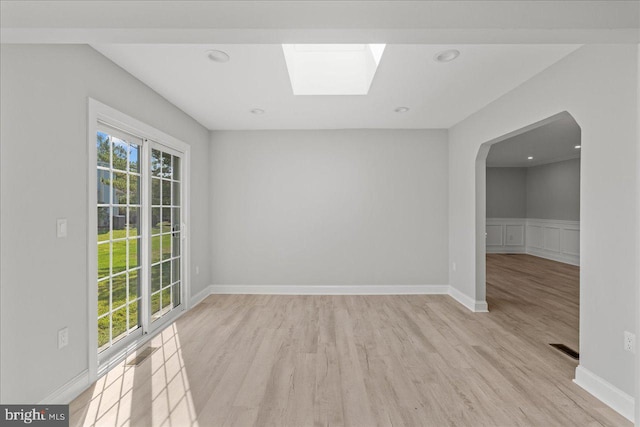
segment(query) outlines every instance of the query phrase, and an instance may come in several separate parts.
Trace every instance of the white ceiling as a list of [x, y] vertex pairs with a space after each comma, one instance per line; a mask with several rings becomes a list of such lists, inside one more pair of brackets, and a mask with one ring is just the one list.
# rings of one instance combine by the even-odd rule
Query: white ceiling
[[[581, 145], [581, 128], [568, 113], [562, 113], [556, 120], [492, 145], [487, 157], [486, 164], [491, 167], [527, 167], [556, 162], [580, 157], [581, 149], [576, 149], [575, 145]], [[527, 160], [530, 155], [534, 160]]]
[[[448, 128], [524, 82], [576, 49], [579, 45], [437, 45], [400, 44], [387, 45], [368, 95], [360, 96], [293, 96], [281, 44], [235, 44], [223, 45], [165, 44], [101, 44], [92, 46], [149, 86], [209, 129], [331, 129], [354, 128]], [[437, 63], [432, 59], [437, 52], [453, 48], [460, 50], [461, 56], [451, 63]], [[210, 62], [205, 53], [209, 48], [226, 51], [232, 59], [226, 63]], [[400, 106], [409, 106], [410, 112], [399, 114], [392, 110]], [[266, 110], [264, 115], [249, 114], [254, 107]]]

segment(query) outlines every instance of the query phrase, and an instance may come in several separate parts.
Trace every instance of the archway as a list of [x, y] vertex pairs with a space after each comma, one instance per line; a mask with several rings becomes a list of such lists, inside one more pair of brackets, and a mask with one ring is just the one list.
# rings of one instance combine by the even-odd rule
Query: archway
[[575, 118], [567, 111], [564, 111], [512, 132], [486, 142], [482, 144], [479, 148], [475, 163], [476, 171], [476, 197], [475, 214], [476, 222], [475, 226], [476, 240], [476, 279], [475, 288], [477, 301], [486, 301], [486, 162], [491, 146], [495, 144], [525, 133], [559, 120], [569, 118], [575, 122]]

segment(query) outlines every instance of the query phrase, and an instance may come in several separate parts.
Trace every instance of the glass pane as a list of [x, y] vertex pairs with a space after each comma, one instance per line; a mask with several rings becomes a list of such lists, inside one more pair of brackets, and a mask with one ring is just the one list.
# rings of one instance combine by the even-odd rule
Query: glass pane
[[140, 172], [139, 162], [140, 152], [140, 148], [138, 145], [134, 144], [130, 144], [129, 149], [129, 170], [132, 172]]
[[128, 228], [128, 233], [129, 237], [140, 236], [139, 219], [140, 208], [135, 207], [133, 208], [128, 208], [128, 223], [127, 230]]
[[127, 170], [127, 156], [129, 147], [126, 142], [112, 136], [113, 159], [112, 157], [113, 165], [113, 169], [125, 171]]
[[111, 172], [107, 170], [97, 169], [97, 204], [110, 204], [111, 200]]
[[171, 298], [171, 288], [167, 288], [162, 291], [162, 308], [168, 307], [172, 307]]
[[151, 249], [151, 262], [154, 263], [160, 261], [161, 247], [160, 248], [161, 242], [161, 236], [155, 236], [150, 240], [152, 240]]
[[176, 180], [180, 180], [180, 158], [176, 156], [173, 156], [173, 179]]
[[128, 324], [129, 329], [137, 328], [139, 325], [138, 305], [138, 301], [135, 301], [129, 304], [129, 326]]
[[172, 224], [173, 226], [172, 231], [177, 232], [175, 231], [180, 231], [181, 222], [180, 219], [180, 208], [173, 208], [172, 211]]
[[112, 242], [112, 274], [116, 274], [126, 270], [127, 256], [127, 244], [126, 240]]
[[159, 292], [154, 294], [151, 297], [151, 313], [153, 314], [157, 313], [160, 309], [160, 294]]
[[171, 258], [171, 234], [164, 234], [166, 235], [162, 235], [162, 260], [166, 260], [170, 258]]
[[97, 151], [97, 166], [109, 168], [110, 166], [110, 149], [109, 136], [102, 132], [97, 132], [97, 141], [96, 145]]
[[162, 153], [162, 171], [161, 176], [164, 178], [171, 179], [172, 177], [172, 171], [171, 158], [172, 156], [166, 153]]
[[129, 260], [128, 269], [132, 269], [136, 268], [141, 265], [140, 255], [141, 253], [140, 244], [141, 246], [141, 239], [137, 238], [137, 239], [128, 239], [129, 253]]
[[110, 291], [109, 284], [109, 279], [98, 282], [98, 316], [105, 314], [109, 311], [109, 295]]
[[181, 233], [177, 232], [178, 233], [173, 233], [172, 238], [172, 257], [176, 257], [180, 255], [180, 239]]
[[110, 315], [108, 315], [99, 319], [98, 320], [98, 347], [103, 347], [104, 345], [109, 343], [110, 317]]
[[180, 259], [176, 259], [172, 260], [172, 278], [171, 282], [174, 283], [179, 281], [180, 279]]
[[127, 329], [127, 312], [126, 306], [119, 309], [112, 313], [112, 339], [114, 343], [125, 336], [124, 334]]
[[167, 233], [171, 231], [171, 208], [162, 208], [162, 230], [160, 230], [164, 233]]
[[127, 299], [126, 288], [126, 274], [122, 274], [112, 277], [112, 310], [119, 307], [126, 303]]
[[158, 291], [160, 288], [160, 264], [151, 267], [151, 286], [152, 292]]
[[127, 173], [113, 172], [113, 204], [127, 205]]
[[160, 179], [154, 178], [152, 178], [152, 205], [156, 206], [161, 204], [160, 203]]
[[128, 273], [129, 277], [129, 301], [136, 299], [141, 295], [139, 295], [139, 291], [138, 280], [139, 270], [135, 270], [133, 271]]
[[164, 288], [168, 287], [171, 283], [171, 261], [166, 261], [161, 264], [162, 266], [162, 288]]
[[127, 208], [124, 206], [120, 206], [111, 208], [112, 216], [111, 220], [112, 222], [113, 235], [112, 239], [117, 239], [126, 237], [127, 233], [126, 226], [126, 216]]
[[109, 239], [110, 223], [109, 207], [97, 207], [97, 242], [105, 241]]
[[160, 158], [161, 156], [159, 151], [157, 150], [152, 150], [151, 161], [151, 174], [155, 177], [160, 176], [161, 162]]
[[171, 182], [166, 180], [162, 180], [162, 205], [165, 206], [170, 206], [171, 204]]
[[173, 289], [172, 293], [173, 303], [172, 307], [175, 307], [181, 304], [181, 296], [180, 291], [181, 293], [181, 287], [180, 283], [177, 283], [173, 285]]
[[136, 205], [140, 204], [139, 176], [133, 175], [129, 175], [129, 204]]
[[104, 278], [109, 276], [110, 272], [110, 243], [105, 243], [101, 244], [98, 244], [98, 251], [97, 249], [98, 257], [98, 276], [97, 274], [98, 279]]
[[178, 182], [172, 182], [172, 186], [173, 190], [172, 195], [172, 205], [175, 206], [179, 206], [181, 205], [180, 192], [180, 185], [182, 185]]
[[152, 234], [158, 234], [162, 231], [160, 230], [161, 214], [161, 208], [152, 208], [152, 220], [151, 224], [152, 228]]

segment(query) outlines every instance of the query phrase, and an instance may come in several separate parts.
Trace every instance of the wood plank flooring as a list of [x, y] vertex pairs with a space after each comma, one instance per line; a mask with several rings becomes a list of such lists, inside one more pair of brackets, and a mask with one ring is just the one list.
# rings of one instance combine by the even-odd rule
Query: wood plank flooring
[[487, 262], [487, 293], [490, 313], [472, 313], [448, 296], [298, 296], [212, 295], [150, 342], [160, 348], [138, 367], [119, 365], [71, 403], [71, 425], [126, 426], [523, 426], [626, 426], [632, 424], [571, 382], [577, 362], [547, 345], [554, 341], [578, 349], [578, 268], [525, 255], [489, 255]]

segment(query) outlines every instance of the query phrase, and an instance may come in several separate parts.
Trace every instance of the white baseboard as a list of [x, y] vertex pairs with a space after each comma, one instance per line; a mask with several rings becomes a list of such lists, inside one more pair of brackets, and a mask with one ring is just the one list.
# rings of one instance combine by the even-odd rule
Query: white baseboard
[[89, 371], [85, 370], [42, 400], [39, 404], [68, 404], [90, 386], [89, 377]]
[[280, 295], [401, 295], [422, 294], [426, 295], [441, 294], [449, 294], [449, 285], [230, 285], [216, 284], [211, 286], [211, 294], [257, 294]]
[[509, 254], [522, 254], [526, 253], [526, 248], [523, 246], [486, 246], [486, 253]]
[[526, 253], [530, 255], [547, 259], [576, 266], [580, 266], [580, 260], [578, 255], [574, 255], [555, 252], [547, 251], [543, 249], [527, 248]]
[[578, 385], [626, 418], [632, 422], [634, 421], [634, 399], [608, 382], [582, 366], [578, 365], [576, 369], [574, 382]]
[[473, 312], [488, 312], [488, 305], [486, 301], [477, 301], [463, 293], [450, 285], [448, 294], [454, 299], [461, 304]]
[[190, 298], [189, 303], [189, 309], [193, 308], [194, 307], [201, 302], [206, 298], [213, 293], [213, 285], [210, 285]]

